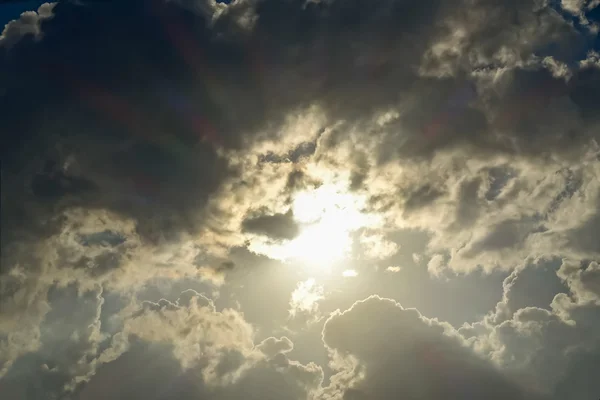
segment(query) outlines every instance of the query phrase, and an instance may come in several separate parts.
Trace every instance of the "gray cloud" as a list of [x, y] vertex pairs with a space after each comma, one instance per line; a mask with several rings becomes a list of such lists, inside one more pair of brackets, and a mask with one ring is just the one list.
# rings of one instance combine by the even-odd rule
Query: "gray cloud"
[[293, 343], [286, 337], [278, 338], [270, 337], [261, 342], [256, 348], [262, 351], [268, 358], [273, 358], [280, 354], [284, 354], [290, 352], [293, 348]]
[[[9, 398], [31, 398], [64, 396], [83, 399], [110, 396], [124, 398], [137, 393], [135, 398], [144, 398], [142, 394], [157, 387], [167, 389], [172, 381], [183, 381], [185, 394], [196, 398], [203, 395], [212, 398], [242, 398], [246, 395], [273, 398], [306, 398], [307, 394], [318, 387], [322, 378], [321, 369], [314, 364], [303, 365], [289, 359], [284, 355], [294, 347], [289, 338], [269, 338], [255, 347], [253, 343], [253, 330], [240, 314], [230, 309], [217, 312], [212, 301], [191, 290], [183, 292], [175, 303], [164, 300], [155, 303], [147, 302], [123, 309], [119, 316], [121, 328], [114, 334], [103, 330], [99, 319], [102, 297], [93, 293], [87, 293], [75, 303], [71, 293], [66, 296], [60, 292], [51, 296], [57, 299], [42, 326], [42, 343], [39, 350], [17, 360], [4, 378], [0, 390], [0, 394]], [[108, 390], [103, 382], [116, 374], [133, 378], [121, 379]], [[27, 391], [25, 382], [37, 381], [41, 384]], [[144, 361], [144, 354], [151, 354], [157, 358], [153, 362]], [[264, 390], [267, 382], [273, 391]]]
[[361, 377], [346, 393], [343, 398], [370, 399], [385, 399], [397, 396], [431, 399], [439, 398], [462, 399], [466, 397], [483, 398], [516, 398], [531, 399], [537, 396], [520, 388], [489, 363], [480, 358], [465, 346], [450, 326], [422, 317], [416, 309], [405, 309], [392, 300], [374, 296], [356, 303], [347, 311], [332, 315], [325, 325], [322, 338], [329, 348], [342, 356], [353, 356], [364, 370]]
[[274, 239], [292, 239], [298, 235], [299, 231], [299, 225], [294, 221], [292, 212], [288, 212], [284, 214], [262, 215], [255, 217], [247, 217], [242, 223], [242, 229], [245, 231], [265, 235]]
[[[511, 4], [521, 21], [515, 22], [510, 11], [492, 1], [476, 1], [471, 14], [437, 1], [422, 4], [388, 1], [375, 5], [361, 1], [307, 2], [240, 2], [231, 6], [188, 3], [199, 15], [156, 1], [151, 8], [133, 0], [113, 13], [93, 3], [83, 7], [64, 2], [55, 7], [53, 18], [43, 22], [44, 40], [35, 44], [25, 37], [11, 49], [4, 48], [3, 76], [12, 76], [2, 97], [7, 118], [3, 130], [7, 143], [2, 181], [16, 189], [2, 211], [4, 231], [30, 233], [60, 225], [60, 212], [73, 207], [108, 209], [135, 220], [137, 232], [148, 242], [177, 241], [182, 232], [197, 233], [205, 222], [204, 205], [227, 177], [238, 173], [214, 147], [240, 149], [258, 139], [276, 138], [287, 117], [315, 106], [324, 114], [324, 125], [342, 124], [333, 131], [344, 139], [376, 142], [377, 161], [429, 158], [440, 150], [466, 146], [483, 152], [539, 156], [577, 151], [595, 136], [587, 106], [594, 102], [597, 67], [592, 63], [571, 67], [572, 80], [551, 74], [549, 65], [530, 55], [551, 41], [570, 45], [584, 39], [551, 9], [530, 1]], [[430, 75], [418, 71], [424, 58], [444, 58], [435, 49], [443, 45], [449, 28], [465, 35], [453, 50], [451, 73]], [[310, 141], [288, 149], [292, 162], [315, 151]], [[373, 117], [393, 109], [396, 115], [379, 127], [370, 126]], [[37, 95], [27, 99], [19, 94], [25, 81]], [[241, 29], [240, 15], [254, 15], [254, 23]], [[355, 129], [370, 133], [358, 139], [346, 133]], [[319, 140], [324, 152], [339, 140]], [[505, 48], [515, 49], [517, 55], [500, 57]], [[369, 175], [363, 161], [360, 176]], [[10, 133], [24, 132], [18, 140]], [[13, 233], [2, 242], [12, 242]]]
[[[543, 262], [515, 272], [504, 282], [504, 297], [498, 304], [495, 311], [489, 314], [481, 322], [466, 326], [459, 330], [469, 341], [477, 352], [484, 354], [502, 368], [518, 375], [520, 381], [556, 399], [562, 398], [568, 393], [569, 398], [584, 399], [596, 385], [586, 377], [588, 364], [595, 365], [600, 343], [595, 335], [600, 317], [597, 299], [586, 287], [594, 284], [594, 263], [589, 264], [564, 260], [560, 267]], [[539, 274], [554, 273], [560, 280], [553, 278], [542, 279]], [[561, 290], [560, 281], [565, 284]]]

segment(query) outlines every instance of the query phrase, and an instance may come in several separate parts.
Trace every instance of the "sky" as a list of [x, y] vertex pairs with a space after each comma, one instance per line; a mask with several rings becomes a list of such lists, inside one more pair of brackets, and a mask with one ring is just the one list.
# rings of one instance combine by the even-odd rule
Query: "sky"
[[586, 400], [600, 397], [600, 42], [600, 0], [231, 0], [85, 0], [0, 6], [0, 131], [1, 144], [0, 399], [379, 400], [397, 399]]
[[13, 20], [18, 19], [23, 12], [30, 11], [35, 11], [45, 1], [34, 0], [36, 1], [9, 1], [0, 3], [0, 24], [3, 28], [6, 23], [7, 23]]

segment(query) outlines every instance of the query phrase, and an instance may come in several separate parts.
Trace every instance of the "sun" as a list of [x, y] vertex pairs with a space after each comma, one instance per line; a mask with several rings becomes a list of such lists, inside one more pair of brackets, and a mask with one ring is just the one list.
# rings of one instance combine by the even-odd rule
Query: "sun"
[[300, 192], [294, 197], [291, 208], [295, 220], [301, 227], [299, 235], [294, 239], [281, 243], [254, 243], [250, 246], [250, 250], [264, 254], [269, 257], [291, 263], [299, 263], [314, 271], [326, 271], [347, 258], [351, 255], [353, 242], [352, 233], [358, 229], [372, 225], [374, 221], [373, 217], [361, 211], [364, 207], [364, 198], [348, 192], [334, 185], [325, 185], [311, 191]]
[[293, 240], [289, 241], [284, 247], [285, 258], [289, 260], [295, 260], [314, 265], [330, 265], [343, 259], [351, 251], [352, 241], [349, 230], [343, 225], [345, 221], [337, 217], [325, 216], [322, 220], [304, 227], [299, 236]]

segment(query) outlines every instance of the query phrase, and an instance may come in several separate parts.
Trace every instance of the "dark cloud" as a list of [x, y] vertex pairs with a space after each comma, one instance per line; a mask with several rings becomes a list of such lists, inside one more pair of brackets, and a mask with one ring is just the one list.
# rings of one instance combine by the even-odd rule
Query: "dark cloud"
[[[208, 111], [206, 88], [191, 91], [192, 86], [205, 84], [183, 57], [176, 48], [179, 43], [167, 31], [175, 24], [184, 30], [195, 24], [199, 32], [208, 30], [204, 20], [174, 6], [161, 6], [160, 2], [131, 2], [121, 4], [93, 2], [85, 6], [67, 2], [58, 4], [54, 10], [54, 16], [43, 24], [44, 40], [36, 43], [25, 37], [11, 49], [3, 48], [2, 76], [12, 76], [11, 80], [4, 82], [5, 91], [2, 97], [3, 121], [3, 183], [15, 183], [11, 197], [16, 204], [3, 205], [3, 226], [21, 228], [24, 223], [30, 232], [36, 224], [47, 224], [32, 214], [32, 207], [41, 203], [51, 215], [67, 208], [79, 207], [109, 209], [137, 220], [139, 232], [151, 241], [170, 240], [181, 230], [194, 231], [201, 205], [226, 173], [227, 165], [217, 155], [211, 142], [216, 142]], [[197, 36], [197, 47], [209, 40], [206, 33]], [[31, 91], [24, 88], [17, 80], [26, 82]]]
[[415, 209], [426, 207], [444, 194], [440, 189], [436, 188], [429, 184], [424, 184], [423, 186], [417, 187], [413, 192], [406, 194], [406, 200], [404, 206], [404, 210], [408, 213]]
[[297, 236], [299, 232], [299, 225], [294, 221], [292, 212], [291, 211], [284, 214], [264, 215], [253, 217], [247, 217], [242, 224], [242, 229], [245, 231], [265, 235], [274, 239], [292, 239]]
[[[544, 154], [586, 144], [595, 131], [587, 129], [596, 80], [596, 64], [573, 70], [573, 85], [554, 75], [541, 62], [529, 61], [519, 64], [505, 60], [491, 71], [501, 77], [493, 82], [472, 73], [472, 65], [457, 64], [451, 75], [424, 76], [418, 71], [425, 53], [444, 42], [449, 24], [465, 30], [469, 40], [467, 48], [457, 47], [462, 58], [470, 54], [491, 58], [509, 43], [525, 54], [535, 49], [513, 41], [516, 35], [525, 35], [538, 47], [550, 39], [525, 30], [523, 24], [534, 19], [535, 2], [522, 2], [512, 12], [492, 1], [475, 2], [485, 21], [460, 14], [461, 6], [432, 0], [426, 3], [346, 1], [322, 2], [286, 1], [239, 2], [228, 7], [190, 1], [184, 9], [171, 2], [133, 0], [125, 2], [61, 2], [39, 26], [44, 38], [38, 41], [23, 33], [14, 47], [2, 46], [4, 89], [2, 97], [3, 186], [11, 187], [11, 201], [3, 202], [3, 230], [11, 232], [2, 242], [10, 242], [19, 230], [50, 229], [61, 221], [48, 222], [63, 210], [74, 207], [108, 209], [136, 220], [138, 233], [151, 242], [176, 240], [180, 232], [197, 232], [203, 220], [202, 207], [232, 170], [214, 147], [244, 148], [256, 137], [275, 136], [287, 116], [316, 105], [324, 113], [328, 124], [343, 122], [338, 135], [357, 125], [381, 140], [377, 157], [382, 162], [398, 158], [428, 157], [437, 150], [465, 145], [487, 151]], [[541, 8], [539, 22], [545, 32], [552, 32], [572, 44], [579, 34], [550, 9]], [[391, 109], [403, 110], [393, 119], [377, 129], [365, 125], [378, 113]], [[315, 144], [308, 142], [288, 151], [293, 162], [314, 152]], [[351, 185], [360, 186], [365, 167]]]

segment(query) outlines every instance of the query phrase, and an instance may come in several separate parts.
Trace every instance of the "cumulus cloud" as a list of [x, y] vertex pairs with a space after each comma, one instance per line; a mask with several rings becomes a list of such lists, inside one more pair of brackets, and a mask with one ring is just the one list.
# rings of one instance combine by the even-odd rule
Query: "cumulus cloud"
[[[499, 367], [518, 375], [521, 382], [559, 400], [568, 393], [570, 398], [583, 399], [596, 384], [587, 379], [582, 367], [588, 363], [594, 364], [600, 343], [593, 332], [597, 329], [600, 315], [595, 298], [591, 297], [583, 285], [593, 284], [594, 264], [588, 272], [584, 265], [567, 260], [563, 260], [562, 265], [552, 267], [545, 271], [543, 265], [531, 266], [515, 271], [504, 282], [504, 297], [498, 304], [495, 311], [486, 316], [481, 322], [465, 326], [459, 330], [468, 340], [476, 351], [489, 357]], [[562, 288], [547, 277], [543, 280], [541, 275], [551, 272], [565, 284]], [[545, 294], [533, 285], [544, 287]], [[537, 300], [531, 298], [536, 295], [542, 298]], [[576, 375], [578, 371], [582, 374], [579, 380]]]
[[9, 21], [4, 27], [0, 37], [0, 47], [9, 48], [26, 36], [30, 36], [39, 41], [43, 35], [43, 31], [41, 30], [41, 26], [45, 20], [52, 18], [53, 14], [52, 12], [56, 3], [44, 3], [35, 11], [27, 11], [21, 14], [20, 18], [15, 20]]
[[570, 260], [565, 260], [558, 272], [558, 276], [565, 281], [579, 302], [600, 304], [600, 265], [596, 262], [574, 262]]
[[[259, 361], [242, 374], [236, 382], [226, 386], [207, 387], [202, 381], [200, 369], [191, 369], [184, 372], [167, 348], [142, 343], [134, 346], [120, 358], [102, 367], [86, 387], [79, 392], [79, 399], [98, 399], [107, 397], [116, 398], [145, 399], [152, 396], [173, 397], [184, 399], [208, 398], [213, 399], [278, 399], [282, 398], [297, 399], [305, 399], [318, 384], [321, 378], [321, 370], [314, 365], [303, 365], [289, 361], [284, 357], [277, 363], [270, 361]], [[124, 376], [129, 376], [129, 379], [119, 379]]]
[[[132, 304], [119, 314], [121, 328], [111, 335], [101, 329], [100, 311], [103, 301], [100, 295], [92, 292], [75, 302], [71, 296], [59, 296], [52, 312], [61, 314], [56, 318], [48, 318], [41, 328], [44, 334], [41, 350], [28, 358], [20, 359], [5, 377], [0, 393], [8, 397], [28, 398], [23, 383], [35, 379], [52, 382], [30, 392], [35, 396], [50, 397], [56, 395], [68, 395], [74, 391], [82, 397], [105, 395], [104, 388], [98, 388], [96, 381], [102, 381], [131, 362], [137, 363], [145, 351], [158, 357], [149, 372], [139, 364], [133, 372], [136, 376], [134, 382], [120, 381], [124, 386], [113, 387], [115, 396], [125, 396], [129, 383], [137, 385], [136, 380], [145, 381], [146, 374], [156, 369], [173, 368], [163, 377], [155, 377], [161, 385], [169, 385], [169, 380], [197, 378], [201, 380], [202, 387], [195, 388], [195, 397], [205, 392], [215, 396], [242, 396], [243, 392], [251, 389], [258, 397], [262, 391], [261, 382], [271, 382], [278, 397], [300, 398], [320, 385], [322, 373], [320, 368], [314, 364], [304, 365], [288, 359], [285, 354], [292, 350], [294, 344], [287, 338], [269, 338], [254, 347], [254, 331], [239, 312], [229, 309], [217, 311], [212, 301], [190, 289], [182, 293], [176, 303], [165, 300]], [[147, 388], [140, 386], [139, 390], [144, 393]], [[284, 379], [285, 383], [279, 384], [275, 381]], [[94, 309], [86, 310], [89, 304]], [[68, 310], [68, 303], [74, 310]], [[89, 302], [92, 298], [100, 301]]]
[[[321, 368], [312, 363], [305, 365], [287, 358], [286, 354], [294, 348], [292, 343], [286, 336], [279, 339], [271, 337], [254, 346], [254, 331], [239, 312], [229, 309], [217, 311], [212, 301], [189, 289], [174, 303], [162, 299], [157, 303], [145, 302], [131, 314], [124, 317], [123, 329], [119, 332], [117, 342], [124, 340], [127, 346], [118, 346], [119, 355], [106, 349], [104, 354], [110, 354], [112, 358], [103, 360], [104, 364], [86, 385], [79, 387], [80, 398], [94, 398], [107, 395], [103, 383], [117, 372], [136, 371], [133, 382], [123, 381], [109, 391], [116, 396], [124, 396], [128, 393], [136, 398], [143, 398], [149, 388], [159, 387], [166, 393], [172, 391], [186, 398], [206, 397], [211, 398], [279, 398], [304, 399], [321, 385], [322, 375]], [[144, 368], [145, 352], [152, 354], [157, 359]]]
[[488, 362], [480, 358], [472, 351], [466, 347], [456, 332], [448, 325], [423, 317], [416, 309], [405, 309], [394, 301], [375, 296], [356, 303], [348, 310], [334, 314], [327, 320], [323, 332], [323, 340], [330, 350], [341, 356], [353, 356], [363, 372], [338, 398], [375, 399], [386, 399], [397, 396], [430, 399], [440, 398], [461, 399], [468, 397], [479, 398], [497, 398], [534, 399], [537, 395], [519, 387]]

